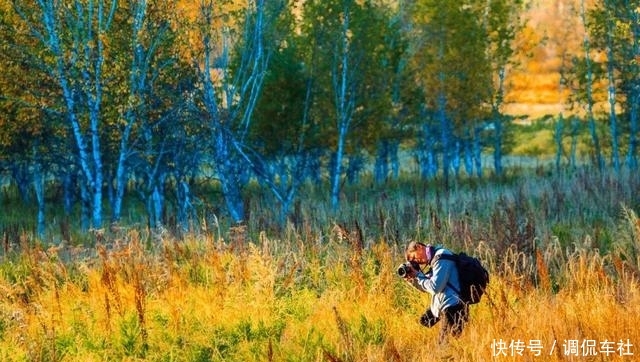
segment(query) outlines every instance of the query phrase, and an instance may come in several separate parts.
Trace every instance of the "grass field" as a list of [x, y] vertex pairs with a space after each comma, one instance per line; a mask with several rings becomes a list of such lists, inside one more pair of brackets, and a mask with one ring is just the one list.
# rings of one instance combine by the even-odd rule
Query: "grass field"
[[[176, 241], [169, 231], [159, 235], [134, 227], [109, 230], [76, 243], [34, 239], [28, 232], [4, 232], [0, 270], [0, 361], [494, 361], [635, 361], [640, 353], [640, 292], [638, 286], [640, 258], [640, 223], [637, 217], [639, 180], [632, 174], [600, 174], [587, 169], [554, 176], [538, 171], [530, 175], [508, 177], [498, 182], [461, 182], [448, 194], [429, 184], [408, 182], [377, 188], [345, 189], [343, 212], [331, 217], [324, 204], [312, 197], [300, 206], [299, 223], [274, 232], [269, 199], [252, 198], [253, 221], [242, 227], [225, 230], [201, 230]], [[480, 257], [492, 274], [487, 296], [471, 309], [471, 321], [461, 337], [441, 346], [436, 344], [438, 328], [425, 329], [417, 322], [431, 298], [410, 288], [395, 274], [408, 240], [441, 242], [455, 250], [463, 250]]]
[[[637, 354], [640, 332], [637, 327], [640, 307], [635, 268], [613, 255], [552, 245], [536, 252], [534, 261], [519, 253], [505, 255], [498, 266], [494, 252], [483, 243], [473, 251], [486, 261], [493, 273], [487, 296], [479, 305], [472, 307], [472, 320], [462, 337], [444, 346], [436, 345], [437, 328], [423, 329], [416, 320], [428, 303], [428, 297], [412, 290], [394, 275], [401, 251], [380, 239], [364, 250], [357, 242], [334, 236], [323, 242], [309, 245], [291, 240], [283, 241], [264, 238], [255, 243], [238, 241], [230, 245], [224, 241], [201, 238], [179, 243], [165, 242], [148, 251], [136, 232], [129, 232], [108, 248], [100, 244], [95, 251], [33, 248], [1, 264], [0, 357], [3, 361], [307, 361], [417, 361], [450, 360], [461, 361], [516, 360], [539, 361], [590, 360], [635, 360]], [[534, 279], [527, 280], [519, 270], [535, 269]], [[636, 222], [634, 234], [640, 234], [640, 225]]]
[[[252, 216], [243, 228], [228, 228], [204, 208], [199, 215], [201, 225], [180, 241], [169, 231], [157, 233], [135, 225], [144, 225], [144, 217], [134, 209], [128, 216], [131, 226], [85, 233], [71, 229], [66, 237], [59, 234], [68, 224], [56, 215], [51, 216], [46, 239], [38, 240], [32, 235], [34, 211], [19, 204], [13, 192], [0, 183], [0, 361], [478, 361], [640, 361], [640, 223], [638, 219], [640, 182], [636, 174], [602, 174], [592, 169], [566, 170], [554, 175], [545, 165], [555, 156], [553, 126], [533, 119], [562, 111], [567, 97], [560, 89], [554, 49], [537, 47], [532, 58], [522, 59], [523, 67], [510, 75], [505, 112], [514, 116], [527, 115], [528, 124], [516, 131], [509, 173], [498, 181], [455, 180], [450, 191], [442, 191], [436, 183], [401, 180], [385, 187], [347, 187], [343, 196], [343, 211], [333, 216], [320, 191], [311, 189], [295, 211], [297, 223], [280, 230], [271, 198], [253, 195], [246, 197]], [[471, 307], [471, 321], [460, 338], [441, 346], [436, 344], [439, 326], [426, 330], [417, 322], [431, 298], [410, 288], [394, 274], [409, 240], [436, 242], [479, 256], [491, 273], [489, 288], [481, 303]], [[534, 12], [533, 21], [554, 30], [566, 30], [556, 12]], [[578, 153], [589, 154], [583, 132]], [[567, 46], [580, 50], [579, 40]], [[538, 35], [548, 37], [543, 28]]]

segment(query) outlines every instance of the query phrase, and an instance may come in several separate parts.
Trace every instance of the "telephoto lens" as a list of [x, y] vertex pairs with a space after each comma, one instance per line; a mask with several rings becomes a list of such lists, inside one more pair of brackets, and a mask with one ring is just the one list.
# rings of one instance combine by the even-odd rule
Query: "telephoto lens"
[[410, 267], [408, 264], [404, 263], [400, 265], [397, 270], [397, 273], [399, 276], [404, 278], [410, 271]]

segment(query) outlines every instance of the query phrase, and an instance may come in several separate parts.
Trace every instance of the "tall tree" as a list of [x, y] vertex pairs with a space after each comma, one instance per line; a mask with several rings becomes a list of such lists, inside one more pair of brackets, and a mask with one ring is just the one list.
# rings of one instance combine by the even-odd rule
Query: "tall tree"
[[[171, 7], [176, 3], [162, 1], [132, 0], [127, 2], [86, 0], [88, 1], [46, 1], [12, 2], [12, 11], [22, 20], [17, 25], [25, 28], [14, 48], [40, 62], [29, 64], [31, 70], [38, 70], [37, 76], [47, 80], [49, 94], [33, 94], [39, 87], [27, 84], [21, 98], [24, 103], [29, 97], [37, 99], [34, 104], [44, 105], [45, 121], [64, 119], [68, 135], [74, 144], [65, 150], [72, 150], [73, 159], [61, 154], [60, 159], [70, 160], [67, 165], [61, 164], [57, 169], [63, 171], [62, 180], [66, 195], [70, 195], [71, 180], [76, 167], [80, 170], [79, 188], [82, 201], [81, 223], [84, 228], [91, 226], [98, 228], [102, 226], [103, 192], [105, 185], [111, 203], [112, 221], [118, 221], [121, 214], [122, 202], [130, 176], [131, 156], [138, 152], [133, 145], [139, 145], [150, 125], [149, 115], [167, 107], [150, 106], [154, 86], [165, 85], [169, 82], [179, 84], [177, 77], [168, 80], [167, 74], [185, 74], [176, 71], [179, 57], [171, 41], [176, 24], [171, 22]], [[184, 96], [180, 94], [176, 97], [165, 97], [174, 102]], [[47, 145], [53, 149], [66, 149]], [[65, 196], [66, 202], [72, 198]]]
[[[586, 115], [593, 144], [594, 150], [594, 161], [599, 170], [602, 170], [604, 166], [604, 162], [600, 144], [600, 137], [598, 133], [593, 109], [594, 103], [593, 95], [594, 81], [594, 69], [591, 51], [591, 41], [588, 32], [585, 32], [583, 39], [584, 63], [585, 77], [584, 86], [586, 97]], [[580, 18], [582, 21], [585, 28], [589, 27], [586, 11], [585, 0], [580, 0]]]
[[300, 48], [304, 46], [302, 37], [296, 35], [292, 28], [295, 24], [291, 21], [286, 21], [289, 30], [278, 48], [274, 51], [268, 72], [265, 78], [264, 91], [257, 104], [255, 120], [244, 153], [262, 184], [269, 188], [280, 206], [279, 223], [284, 226], [297, 193], [308, 173], [308, 168], [319, 144], [313, 131], [318, 129], [311, 118], [311, 105], [314, 99], [313, 88], [313, 66], [305, 66], [302, 60]]
[[[301, 31], [307, 38], [311, 50], [306, 53], [315, 55], [315, 61], [311, 63], [316, 69], [313, 73], [315, 93], [313, 116], [321, 120], [320, 133], [330, 151], [329, 169], [330, 199], [334, 211], [339, 207], [341, 189], [345, 175], [355, 177], [361, 168], [361, 158], [374, 153], [376, 146], [383, 143], [385, 139], [392, 142], [391, 137], [398, 138], [395, 127], [403, 123], [397, 118], [393, 118], [394, 109], [393, 98], [394, 77], [408, 76], [400, 64], [403, 44], [400, 34], [400, 25], [391, 23], [394, 9], [387, 5], [371, 1], [332, 0], [328, 1], [306, 1], [304, 7]], [[400, 92], [395, 97], [400, 105]]]
[[41, 121], [48, 118], [40, 102], [41, 97], [46, 95], [47, 99], [55, 99], [57, 95], [50, 78], [37, 75], [32, 69], [42, 67], [42, 48], [28, 52], [27, 47], [37, 48], [38, 43], [24, 33], [28, 33], [28, 27], [21, 23], [19, 17], [13, 10], [9, 2], [0, 2], [0, 66], [3, 71], [0, 77], [0, 153], [0, 169], [7, 173], [15, 184], [24, 203], [32, 203], [31, 186], [34, 180], [32, 171], [36, 161], [41, 162], [39, 151], [48, 147], [46, 134], [56, 135], [53, 125]]
[[[486, 105], [490, 104], [492, 71], [487, 56], [487, 47], [488, 27], [482, 22], [485, 8], [480, 2], [471, 2], [463, 4], [437, 1], [425, 1], [417, 5], [414, 14], [419, 32], [417, 36], [419, 40], [418, 49], [414, 58], [415, 66], [420, 70], [420, 80], [426, 91], [426, 105], [435, 123], [427, 127], [426, 138], [433, 139], [433, 132], [437, 132], [437, 147], [441, 154], [443, 181], [448, 186], [451, 169], [458, 163], [461, 142], [467, 142], [475, 120], [486, 114]], [[425, 145], [433, 145], [432, 141], [421, 143]]]
[[123, 49], [120, 61], [123, 65], [120, 72], [112, 74], [123, 86], [113, 86], [117, 99], [126, 99], [113, 116], [119, 120], [114, 132], [113, 152], [116, 156], [113, 165], [114, 169], [112, 183], [115, 190], [111, 201], [112, 221], [120, 220], [123, 199], [130, 177], [130, 168], [135, 167], [137, 190], [147, 208], [150, 227], [161, 226], [164, 207], [164, 183], [169, 175], [170, 157], [182, 153], [173, 147], [172, 142], [184, 144], [183, 140], [176, 139], [176, 135], [186, 136], [181, 129], [184, 125], [181, 118], [191, 87], [187, 86], [189, 77], [188, 62], [181, 59], [180, 49], [185, 47], [179, 30], [183, 24], [179, 17], [175, 1], [158, 1], [134, 0], [129, 3], [125, 24], [132, 24], [120, 30], [117, 40]]
[[364, 32], [367, 39], [363, 42], [368, 48], [366, 52], [371, 60], [365, 63], [366, 85], [364, 98], [367, 110], [363, 116], [362, 127], [356, 127], [355, 131], [359, 135], [365, 135], [365, 142], [361, 145], [369, 154], [374, 156], [374, 180], [380, 184], [390, 177], [397, 179], [400, 171], [399, 151], [401, 143], [413, 137], [413, 130], [419, 122], [419, 112], [423, 97], [421, 90], [415, 79], [415, 74], [409, 63], [411, 58], [411, 28], [410, 15], [411, 7], [402, 1], [386, 4], [384, 2], [368, 3], [370, 7], [365, 15], [368, 30]]
[[637, 74], [640, 74], [640, 65], [637, 63], [640, 58], [640, 27], [639, 4], [635, 1], [623, 1], [627, 5], [625, 14], [630, 23], [631, 37], [631, 53], [633, 60], [629, 62], [631, 80], [627, 86], [627, 92], [629, 115], [629, 137], [627, 155], [626, 161], [629, 168], [635, 171], [638, 167], [638, 140], [640, 129], [639, 121], [640, 115], [640, 79]]
[[105, 84], [104, 69], [105, 59], [105, 40], [112, 27], [117, 2], [98, 1], [78, 2], [70, 4], [60, 1], [45, 0], [34, 2], [12, 2], [14, 11], [18, 14], [29, 29], [29, 33], [46, 49], [44, 56], [47, 61], [42, 70], [55, 81], [60, 90], [64, 104], [64, 116], [74, 141], [76, 159], [81, 171], [84, 203], [90, 206], [91, 226], [98, 228], [102, 226], [103, 217], [102, 192], [104, 178], [100, 132]]
[[[616, 172], [620, 172], [619, 145], [619, 141], [618, 122], [616, 113], [617, 99], [615, 69], [614, 43], [615, 25], [615, 18], [612, 12], [605, 10], [605, 26], [604, 35], [606, 47], [607, 61], [607, 75], [609, 107], [609, 118], [611, 138], [611, 162]], [[604, 0], [604, 8], [608, 7], [613, 1]]]
[[332, 88], [333, 94], [337, 135], [335, 152], [333, 154], [333, 167], [330, 172], [331, 202], [332, 207], [335, 211], [339, 204], [339, 199], [342, 170], [342, 163], [345, 152], [346, 139], [350, 129], [357, 100], [356, 87], [358, 86], [357, 82], [358, 62], [354, 59], [357, 55], [350, 37], [351, 29], [352, 8], [356, 2], [349, 0], [344, 0], [336, 4], [336, 8], [331, 9], [338, 18], [338, 30], [332, 40], [334, 44], [331, 54], [335, 54], [331, 66]]
[[[524, 27], [522, 16], [524, 5], [521, 0], [488, 0], [482, 8], [482, 26], [485, 30], [486, 35], [486, 59], [491, 65], [492, 84], [491, 89], [491, 116], [493, 127], [493, 145], [494, 170], [497, 175], [502, 175], [503, 171], [502, 158], [505, 139], [505, 122], [508, 118], [502, 113], [501, 108], [504, 102], [505, 90], [505, 80], [508, 71], [516, 66], [514, 58], [516, 37]], [[482, 173], [480, 141], [477, 131], [483, 127], [475, 127], [476, 133], [474, 140], [474, 155], [477, 165], [478, 174]]]
[[260, 96], [272, 49], [265, 41], [265, 32], [269, 29], [281, 5], [278, 1], [251, 0], [245, 5], [239, 6], [230, 1], [203, 1], [201, 8], [199, 26], [196, 34], [202, 46], [195, 49], [194, 59], [199, 76], [200, 86], [199, 96], [203, 120], [209, 125], [214, 168], [222, 189], [226, 205], [233, 222], [238, 223], [245, 221], [245, 213], [242, 190], [247, 181], [248, 171], [246, 160], [242, 155], [243, 146], [248, 135], [253, 118], [254, 109]]
[[[638, 59], [640, 55], [640, 28], [637, 1], [615, 1], [607, 0], [602, 3], [598, 3], [587, 16], [587, 33], [592, 39], [593, 48], [603, 52], [606, 56], [605, 69], [602, 79], [607, 85], [609, 105], [609, 126], [611, 142], [611, 162], [614, 168], [618, 171], [622, 163], [619, 159], [623, 142], [623, 130], [627, 130], [627, 148], [626, 165], [632, 169], [637, 168], [637, 147], [638, 127], [640, 91], [640, 84]], [[617, 114], [621, 110], [625, 112], [624, 116], [619, 120]]]
[[[558, 1], [554, 10], [559, 14], [549, 26], [557, 30], [555, 36], [547, 40], [549, 45], [557, 55], [560, 61], [558, 72], [560, 76], [558, 84], [558, 92], [562, 100], [569, 94], [572, 81], [575, 75], [572, 72], [572, 63], [574, 59], [575, 45], [581, 43], [581, 37], [580, 32], [575, 30], [580, 26], [580, 22], [577, 9], [575, 7], [576, 3], [572, 2], [568, 4], [563, 1]], [[575, 145], [577, 133], [577, 126], [580, 124], [574, 114], [567, 118], [566, 110], [572, 106], [569, 102], [563, 102], [556, 122], [556, 126], [554, 132], [554, 138], [556, 141], [556, 168], [559, 172], [563, 166], [562, 161], [563, 156], [567, 158], [570, 167], [575, 167], [576, 159], [574, 144]], [[571, 145], [568, 152], [565, 151], [564, 141], [567, 136], [570, 137]]]

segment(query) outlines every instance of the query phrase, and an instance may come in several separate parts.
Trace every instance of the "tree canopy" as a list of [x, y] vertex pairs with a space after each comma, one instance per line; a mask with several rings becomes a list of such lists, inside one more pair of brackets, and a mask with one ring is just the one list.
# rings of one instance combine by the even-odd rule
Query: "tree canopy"
[[[422, 178], [441, 178], [447, 187], [451, 177], [483, 177], [485, 154], [494, 156], [493, 173], [501, 175], [503, 149], [509, 149], [509, 118], [502, 110], [508, 73], [517, 66], [516, 36], [524, 29], [523, 2], [502, 0], [453, 2], [357, 1], [349, 0], [209, 1], [193, 2], [152, 0], [111, 1], [105, 0], [0, 0], [0, 169], [17, 185], [24, 202], [34, 202], [44, 210], [44, 188], [55, 185], [63, 190], [59, 199], [68, 214], [77, 206], [83, 228], [104, 226], [104, 212], [109, 209], [112, 224], [120, 221], [125, 196], [136, 196], [146, 212], [150, 227], [157, 228], [168, 222], [167, 211], [172, 209], [182, 229], [187, 229], [203, 196], [193, 193], [198, 180], [206, 179], [220, 188], [219, 204], [232, 223], [241, 223], [247, 218], [245, 191], [252, 181], [272, 192], [281, 225], [286, 224], [303, 183], [325, 186], [335, 212], [340, 207], [341, 187], [369, 171], [378, 184], [399, 176], [400, 155], [416, 160]], [[592, 134], [597, 155], [599, 137], [612, 151], [611, 163], [619, 167], [618, 154], [625, 151], [627, 167], [637, 168], [638, 105], [637, 69], [639, 24], [636, 5], [608, 1], [593, 7], [585, 18], [588, 40], [584, 54], [575, 54], [566, 85], [575, 92], [575, 102], [588, 106], [590, 90], [607, 85], [610, 98], [609, 134], [594, 127]], [[606, 54], [603, 59], [586, 56], [596, 51]]]

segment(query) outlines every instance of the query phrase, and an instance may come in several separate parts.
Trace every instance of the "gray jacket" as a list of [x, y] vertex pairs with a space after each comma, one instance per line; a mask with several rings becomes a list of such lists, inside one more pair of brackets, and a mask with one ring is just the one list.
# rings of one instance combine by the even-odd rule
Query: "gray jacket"
[[[428, 273], [419, 272], [413, 282], [413, 286], [419, 290], [431, 294], [432, 298], [430, 309], [434, 316], [439, 317], [441, 312], [445, 309], [462, 303], [457, 291], [461, 290], [457, 268], [454, 261], [437, 258], [436, 262], [432, 262], [431, 269]], [[452, 252], [444, 248], [438, 248], [434, 255], [434, 260], [438, 255], [445, 254], [452, 255]]]

